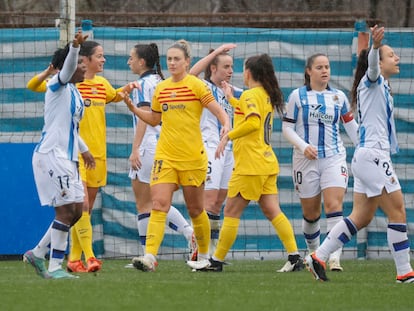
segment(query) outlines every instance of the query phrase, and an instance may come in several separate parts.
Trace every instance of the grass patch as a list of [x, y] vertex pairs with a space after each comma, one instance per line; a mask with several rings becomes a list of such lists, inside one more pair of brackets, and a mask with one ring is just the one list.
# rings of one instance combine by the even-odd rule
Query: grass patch
[[239, 260], [225, 267], [223, 273], [214, 273], [192, 272], [183, 261], [161, 261], [156, 272], [147, 273], [123, 267], [130, 261], [124, 260], [104, 260], [103, 271], [96, 274], [81, 274], [79, 279], [71, 280], [44, 280], [37, 276], [31, 266], [18, 261], [0, 261], [0, 302], [2, 310], [140, 310], [189, 310], [193, 311], [208, 310], [307, 310], [347, 310], [412, 310], [411, 304], [414, 284], [396, 284], [394, 263], [390, 260], [369, 260], [365, 261], [343, 260], [344, 272], [328, 272], [329, 282], [324, 283], [315, 281], [309, 272], [277, 273], [275, 268], [280, 268], [284, 262], [267, 260], [263, 261]]

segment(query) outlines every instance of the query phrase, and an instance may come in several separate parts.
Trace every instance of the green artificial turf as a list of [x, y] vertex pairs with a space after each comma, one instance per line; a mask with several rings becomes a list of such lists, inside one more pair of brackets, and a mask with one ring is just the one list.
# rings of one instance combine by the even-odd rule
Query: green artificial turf
[[36, 275], [32, 267], [20, 261], [0, 261], [0, 310], [82, 310], [148, 310], [152, 311], [171, 310], [175, 311], [188, 310], [196, 311], [205, 310], [302, 310], [306, 311], [317, 310], [351, 311], [356, 310], [413, 310], [414, 284], [395, 284], [395, 266], [391, 260], [343, 260], [344, 272], [327, 272], [330, 282], [316, 282], [308, 271], [289, 273], [277, 273], [276, 269], [281, 267], [284, 262], [266, 260], [262, 261], [246, 260], [231, 261], [231, 265], [225, 265], [223, 273], [205, 272], [194, 272], [182, 261], [160, 260], [157, 271], [145, 273], [137, 270], [123, 268], [130, 261], [124, 260], [104, 260], [103, 270], [97, 273], [81, 274], [79, 279], [69, 280], [45, 280]]

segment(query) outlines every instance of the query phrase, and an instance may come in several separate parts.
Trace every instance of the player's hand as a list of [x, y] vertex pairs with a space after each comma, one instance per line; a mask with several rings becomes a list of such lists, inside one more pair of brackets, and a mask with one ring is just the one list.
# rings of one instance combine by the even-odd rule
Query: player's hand
[[50, 63], [48, 67], [45, 71], [47, 76], [55, 75], [59, 70], [54, 67], [52, 63]]
[[137, 82], [139, 81], [132, 81], [134, 82], [130, 82], [125, 85], [122, 89], [123, 91], [127, 93], [132, 93], [130, 92], [134, 89], [139, 89], [137, 90], [142, 91], [142, 88], [140, 83]]
[[224, 155], [224, 151], [227, 144], [229, 140], [229, 138], [227, 134], [225, 134], [221, 139], [219, 143], [215, 152], [215, 159], [219, 159], [220, 157]]
[[73, 41], [73, 47], [77, 48], [78, 47], [85, 42], [88, 37], [88, 35], [84, 35], [82, 34], [82, 30], [79, 29], [77, 33], [76, 32], [75, 37]]
[[230, 98], [232, 98], [234, 93], [234, 89], [233, 89], [232, 85], [227, 82], [223, 80], [221, 83], [221, 86], [227, 100], [228, 101], [230, 101]]
[[132, 101], [128, 92], [123, 91], [118, 93], [123, 100], [126, 104], [128, 108], [131, 112], [134, 112], [135, 108], [136, 108]]
[[95, 159], [94, 158], [92, 154], [88, 151], [86, 151], [81, 154], [84, 161], [85, 168], [88, 169], [95, 169], [96, 165]]
[[309, 145], [305, 148], [304, 153], [305, 157], [310, 160], [316, 160], [318, 156], [318, 154], [317, 150], [314, 146], [310, 145]]
[[381, 45], [382, 39], [383, 41], [385, 31], [384, 27], [378, 27], [378, 25], [376, 25], [370, 28], [371, 32], [372, 39], [373, 43], [373, 48], [378, 49]]
[[140, 159], [139, 150], [137, 147], [136, 149], [132, 151], [130, 156], [129, 159], [130, 165], [133, 170], [137, 170], [141, 168], [142, 167], [142, 163]]
[[237, 45], [233, 43], [228, 43], [221, 45], [219, 49], [223, 54], [223, 52], [226, 53], [232, 49], [234, 49]]

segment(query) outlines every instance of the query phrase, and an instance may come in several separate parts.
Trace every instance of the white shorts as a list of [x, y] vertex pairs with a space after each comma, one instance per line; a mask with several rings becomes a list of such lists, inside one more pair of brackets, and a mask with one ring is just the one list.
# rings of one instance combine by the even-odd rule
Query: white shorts
[[140, 158], [142, 166], [139, 170], [135, 170], [131, 168], [130, 169], [129, 174], [129, 178], [134, 180], [138, 179], [140, 182], [147, 183], [149, 184], [151, 179], [150, 178], [154, 159], [155, 151], [155, 149], [149, 149], [141, 150], [140, 148]]
[[294, 154], [293, 159], [293, 180], [295, 188], [300, 198], [312, 198], [319, 194], [323, 189], [334, 187], [340, 187], [346, 189], [348, 185], [348, 178], [349, 178], [345, 154], [338, 154], [328, 158], [323, 158], [315, 160], [309, 160], [302, 154]]
[[34, 177], [41, 205], [47, 205], [55, 207], [73, 203], [80, 203], [84, 201], [84, 190], [82, 182], [79, 176], [78, 167], [77, 163], [64, 158], [56, 157], [55, 152], [51, 151], [50, 153], [44, 154], [36, 152], [33, 155], [32, 161]]
[[380, 149], [359, 147], [356, 150], [353, 157], [351, 167], [354, 178], [354, 192], [363, 193], [370, 197], [381, 195], [384, 188], [389, 193], [402, 189], [397, 176], [393, 168], [389, 151]]
[[205, 190], [211, 190], [228, 189], [228, 183], [230, 179], [233, 169], [234, 162], [232, 150], [225, 150], [223, 155], [219, 159], [215, 159], [216, 147], [210, 146], [205, 146], [208, 158], [208, 166], [206, 179], [205, 186]]

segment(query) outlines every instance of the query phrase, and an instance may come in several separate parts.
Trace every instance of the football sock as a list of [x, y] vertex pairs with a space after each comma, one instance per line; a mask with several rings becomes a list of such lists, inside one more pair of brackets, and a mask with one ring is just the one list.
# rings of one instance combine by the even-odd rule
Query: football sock
[[315, 220], [309, 220], [304, 217], [303, 216], [302, 223], [302, 229], [305, 239], [306, 244], [309, 251], [311, 253], [317, 249], [319, 247], [320, 243], [320, 217], [319, 217]]
[[398, 223], [389, 223], [387, 230], [387, 236], [388, 244], [392, 254], [395, 264], [397, 271], [397, 275], [404, 275], [412, 271], [412, 268], [410, 264], [410, 246], [409, 241], [407, 235], [407, 225]]
[[193, 226], [194, 233], [197, 241], [198, 249], [198, 254], [199, 258], [208, 258], [209, 256], [210, 233], [210, 225], [208, 217], [206, 212], [203, 208], [203, 211], [197, 216], [191, 219]]
[[75, 226], [72, 226], [70, 230], [70, 245], [69, 260], [72, 261], [76, 261], [81, 260], [82, 253], [82, 249], [79, 241]]
[[211, 239], [218, 240], [220, 228], [220, 214], [218, 215], [212, 214], [208, 212], [208, 214], [207, 212], [209, 218], [211, 231]]
[[162, 211], [152, 210], [149, 219], [147, 231], [146, 243], [145, 254], [150, 254], [156, 257], [164, 236], [166, 220], [167, 218], [167, 213]]
[[218, 242], [220, 229], [220, 214], [216, 215], [209, 212], [207, 212], [209, 218], [211, 231], [210, 232], [210, 242], [209, 253], [213, 255]]
[[73, 226], [76, 231], [78, 239], [78, 241], [83, 252], [85, 257], [85, 261], [92, 257], [95, 257], [92, 247], [92, 226], [89, 212], [85, 211], [83, 211], [81, 217], [74, 226]]
[[357, 233], [357, 228], [349, 218], [345, 218], [339, 222], [331, 229], [329, 233], [320, 246], [315, 252], [316, 256], [321, 260], [325, 262], [331, 254], [339, 248], [343, 247], [343, 245], [349, 242], [353, 236]]
[[39, 258], [45, 258], [46, 254], [51, 251], [50, 250], [51, 237], [52, 223], [42, 238], [39, 242], [37, 246], [32, 250], [34, 255]]
[[294, 233], [293, 229], [291, 224], [283, 212], [282, 212], [276, 216], [271, 222], [276, 232], [280, 239], [288, 254], [294, 254], [298, 252], [298, 250]]
[[167, 217], [168, 226], [173, 230], [178, 232], [179, 233], [183, 234], [187, 241], [191, 241], [192, 236], [193, 232], [193, 229], [186, 219], [183, 216], [174, 206], [170, 206], [170, 208], [168, 212]]
[[228, 252], [234, 243], [237, 237], [238, 228], [240, 223], [240, 218], [224, 217], [221, 230], [220, 231], [219, 240], [215, 251], [212, 259], [223, 262]]
[[[341, 211], [337, 211], [339, 212], [335, 212], [327, 214], [326, 213], [327, 228], [327, 232], [329, 235], [330, 230], [339, 222], [343, 219], [343, 212]], [[339, 260], [342, 253], [342, 247], [330, 254], [330, 259], [334, 259]]]
[[148, 224], [150, 216], [150, 213], [142, 213], [137, 215], [137, 227], [140, 241], [144, 254], [145, 252], [146, 240]]
[[63, 262], [67, 246], [67, 243], [70, 226], [63, 223], [55, 219], [52, 224], [51, 233], [51, 242], [50, 257], [48, 271], [52, 272], [62, 268], [62, 262]]

